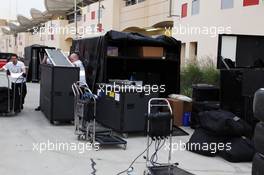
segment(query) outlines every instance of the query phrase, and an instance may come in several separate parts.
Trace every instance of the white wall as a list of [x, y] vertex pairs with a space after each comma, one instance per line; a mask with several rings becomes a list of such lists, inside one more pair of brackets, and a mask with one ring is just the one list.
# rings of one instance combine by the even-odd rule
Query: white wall
[[[179, 0], [176, 2], [177, 6], [175, 7], [178, 14], [181, 14], [181, 5], [186, 2], [188, 3], [188, 16], [184, 18], [175, 18], [174, 25], [176, 27], [180, 25], [184, 26], [197, 27], [213, 27], [211, 26], [219, 27], [223, 27], [226, 29], [224, 33], [242, 34], [251, 35], [264, 35], [264, 21], [263, 23], [264, 15], [264, 1], [260, 0], [260, 4], [256, 6], [251, 6], [243, 7], [243, 0], [234, 0], [234, 8], [230, 9], [221, 9], [221, 0], [200, 0], [200, 13], [197, 15], [191, 16], [191, 5], [192, 0]], [[185, 43], [194, 42], [198, 41], [198, 58], [206, 57], [208, 56], [216, 59], [217, 54], [218, 42], [218, 36], [200, 35], [184, 35], [174, 32], [174, 37], [180, 40]], [[191, 56], [186, 52], [185, 58], [189, 58]], [[188, 48], [185, 49], [188, 50]]]
[[[127, 28], [134, 27], [144, 28], [151, 27], [156, 24], [161, 22], [168, 21], [172, 21], [173, 19], [169, 17], [170, 5], [169, 7], [170, 1], [171, 0], [146, 0], [144, 1], [134, 5], [129, 6], [125, 6], [125, 1], [120, 1], [120, 5], [121, 9], [120, 14], [120, 30], [122, 31]], [[172, 10], [173, 15], [175, 11], [172, 8]], [[175, 0], [173, 0], [174, 3]]]
[[19, 33], [17, 36], [17, 51], [16, 51], [18, 56], [23, 57], [24, 55], [24, 48], [32, 44], [28, 41], [30, 41], [31, 33], [25, 32], [23, 33]]
[[15, 39], [14, 35], [1, 35], [0, 38], [0, 43], [1, 45], [0, 52], [16, 53], [17, 49], [16, 45], [15, 44]]
[[[78, 37], [84, 38], [85, 37], [94, 37], [99, 35], [103, 35], [106, 32], [110, 30], [119, 30], [119, 9], [120, 11], [119, 4], [119, 0], [103, 0], [105, 1], [101, 1], [100, 6], [101, 4], [101, 15], [100, 22], [102, 25], [103, 30], [102, 32], [98, 32], [97, 30], [99, 21], [98, 14], [99, 16], [99, 3], [97, 2], [90, 5], [82, 8], [82, 20], [78, 22], [79, 31], [81, 29], [80, 33], [79, 33]], [[91, 17], [91, 13], [95, 11], [95, 17], [93, 20]], [[69, 35], [65, 38], [74, 38], [75, 36], [73, 35]], [[75, 23], [72, 23], [67, 26], [69, 27], [74, 27]]]

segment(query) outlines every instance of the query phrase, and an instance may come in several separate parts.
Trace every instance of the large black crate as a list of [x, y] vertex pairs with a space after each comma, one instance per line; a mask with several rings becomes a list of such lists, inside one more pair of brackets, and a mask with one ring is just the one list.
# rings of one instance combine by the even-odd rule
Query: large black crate
[[257, 124], [255, 129], [254, 140], [256, 151], [264, 155], [264, 123], [262, 122], [261, 122]]
[[79, 80], [79, 68], [71, 67], [67, 67], [48, 65], [41, 65], [41, 70], [42, 74], [41, 74], [40, 97], [40, 102], [41, 110], [50, 121], [52, 124], [54, 121], [63, 122], [74, 121], [74, 96], [71, 88], [72, 84]]
[[[86, 70], [87, 82], [91, 90], [94, 91], [97, 83], [109, 83], [109, 79], [122, 79], [120, 80], [131, 79], [141, 81], [145, 84], [156, 85], [165, 85], [167, 91], [159, 93], [161, 97], [167, 97], [171, 94], [180, 94], [180, 68], [181, 42], [171, 37], [163, 36], [155, 38], [150, 37], [135, 33], [130, 33], [114, 31], [108, 31], [105, 36], [90, 38], [86, 38], [73, 41], [73, 45], [70, 52], [78, 52]], [[164, 50], [164, 57], [143, 57], [140, 51], [143, 47], [162, 47]], [[111, 46], [118, 50], [118, 55], [114, 56], [110, 56], [106, 53]]]
[[263, 175], [264, 173], [264, 156], [258, 153], [256, 153], [254, 158], [253, 161], [252, 171], [252, 175]]
[[126, 133], [141, 132], [145, 131], [146, 127], [146, 119], [148, 108], [148, 102], [152, 97], [158, 97], [158, 94], [144, 95], [143, 93], [125, 92], [119, 93], [112, 93], [112, 95], [104, 95], [98, 99], [97, 106], [97, 113], [96, 117], [97, 121], [103, 125], [108, 127], [120, 133]]
[[[7, 113], [9, 110], [10, 109], [12, 108], [13, 100], [12, 96], [13, 94], [11, 89], [9, 89], [10, 95], [9, 93], [9, 97], [10, 101], [8, 101], [8, 88], [6, 87], [0, 87], [0, 114], [3, 113]], [[11, 108], [7, 108], [10, 107], [11, 107]]]
[[193, 93], [192, 95], [193, 101], [199, 102], [210, 101], [219, 101], [220, 97], [220, 88], [216, 86], [212, 85], [204, 84], [195, 84], [197, 85], [193, 85]]
[[250, 123], [255, 124], [256, 120], [253, 115], [253, 100], [255, 92], [260, 88], [264, 87], [264, 69], [233, 69], [229, 70], [221, 70], [220, 81], [221, 85], [220, 94], [221, 108], [225, 110], [230, 111], [249, 122]]

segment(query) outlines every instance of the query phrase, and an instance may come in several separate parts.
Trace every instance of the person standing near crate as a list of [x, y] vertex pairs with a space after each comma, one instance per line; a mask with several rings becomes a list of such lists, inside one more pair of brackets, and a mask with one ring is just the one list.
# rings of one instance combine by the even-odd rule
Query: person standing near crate
[[75, 67], [79, 67], [80, 69], [80, 77], [79, 81], [85, 84], [86, 84], [86, 80], [85, 69], [81, 60], [80, 59], [78, 54], [74, 53], [72, 53], [69, 57], [69, 59], [71, 62]]
[[[24, 100], [26, 96], [27, 92], [26, 81], [26, 72], [25, 65], [23, 62], [19, 61], [17, 56], [16, 55], [12, 56], [9, 62], [0, 69], [0, 71], [6, 70], [8, 76], [12, 76], [10, 75], [13, 74], [22, 74], [23, 78], [13, 78], [11, 77], [10, 80], [12, 84], [12, 91], [16, 90], [15, 91], [15, 111], [16, 113], [21, 112], [21, 109], [23, 109]], [[22, 101], [20, 101], [21, 97], [21, 94], [22, 96]], [[21, 93], [22, 91], [22, 94]]]

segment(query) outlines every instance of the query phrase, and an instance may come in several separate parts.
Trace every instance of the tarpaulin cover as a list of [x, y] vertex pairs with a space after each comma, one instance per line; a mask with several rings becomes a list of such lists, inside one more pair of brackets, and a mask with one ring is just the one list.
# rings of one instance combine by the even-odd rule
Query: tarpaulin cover
[[[106, 82], [107, 75], [107, 71], [106, 54], [108, 46], [119, 46], [123, 48], [127, 48], [137, 46], [150, 46], [161, 47], [166, 48], [167, 51], [175, 53], [173, 59], [178, 61], [176, 69], [180, 69], [180, 58], [181, 42], [171, 37], [163, 36], [158, 37], [154, 38], [136, 33], [130, 33], [113, 31], [109, 31], [105, 36], [103, 36], [92, 38], [88, 38], [76, 40], [73, 41], [73, 45], [70, 52], [77, 52], [80, 56], [81, 60], [82, 60], [86, 70], [86, 76], [88, 84], [91, 89], [94, 89], [96, 83]], [[177, 81], [179, 85], [179, 77]]]

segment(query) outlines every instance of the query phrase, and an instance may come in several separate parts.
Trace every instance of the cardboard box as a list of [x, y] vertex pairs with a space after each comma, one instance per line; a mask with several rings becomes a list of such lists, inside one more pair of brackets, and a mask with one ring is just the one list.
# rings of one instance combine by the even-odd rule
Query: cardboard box
[[164, 57], [164, 49], [161, 47], [141, 47], [139, 50], [139, 55], [142, 57], [160, 57], [160, 58]]
[[192, 112], [192, 104], [191, 102], [181, 101], [183, 100], [178, 100], [170, 98], [168, 99], [171, 105], [173, 113], [174, 119], [174, 125], [179, 126], [183, 126], [183, 116], [185, 112]]

